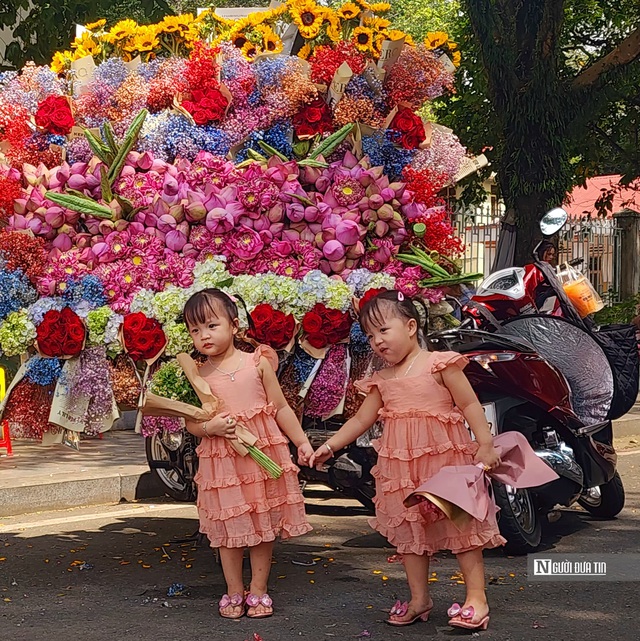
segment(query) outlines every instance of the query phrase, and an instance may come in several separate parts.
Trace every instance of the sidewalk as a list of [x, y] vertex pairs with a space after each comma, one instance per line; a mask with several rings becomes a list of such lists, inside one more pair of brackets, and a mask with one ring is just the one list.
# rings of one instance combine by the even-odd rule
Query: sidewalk
[[[59, 510], [84, 506], [113, 504], [145, 498], [156, 498], [164, 496], [163, 487], [150, 472], [146, 461], [144, 438], [129, 429], [107, 431], [101, 439], [81, 440], [79, 452], [64, 445], [44, 446], [29, 440], [13, 440], [13, 457], [7, 457], [0, 449], [0, 517], [13, 516], [42, 511]], [[636, 439], [640, 442], [640, 402], [626, 416], [613, 423], [617, 448], [635, 447]]]
[[79, 451], [63, 445], [43, 446], [37, 442], [25, 440], [13, 440], [13, 457], [4, 456], [6, 450], [0, 450], [0, 517], [49, 510], [65, 509], [74, 507], [105, 504], [116, 504], [123, 500], [129, 501], [142, 498], [153, 498], [163, 496], [162, 488], [150, 472], [146, 461], [144, 437], [128, 430], [106, 432], [102, 439], [89, 439], [81, 441]]

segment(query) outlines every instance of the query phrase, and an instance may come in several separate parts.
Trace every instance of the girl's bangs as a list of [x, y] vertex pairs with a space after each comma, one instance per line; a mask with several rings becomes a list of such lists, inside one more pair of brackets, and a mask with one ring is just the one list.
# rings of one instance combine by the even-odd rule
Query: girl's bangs
[[224, 315], [220, 313], [220, 307], [222, 303], [214, 297], [203, 293], [195, 295], [187, 301], [184, 309], [183, 316], [185, 322], [187, 326], [200, 325], [206, 324], [212, 317], [219, 318]]

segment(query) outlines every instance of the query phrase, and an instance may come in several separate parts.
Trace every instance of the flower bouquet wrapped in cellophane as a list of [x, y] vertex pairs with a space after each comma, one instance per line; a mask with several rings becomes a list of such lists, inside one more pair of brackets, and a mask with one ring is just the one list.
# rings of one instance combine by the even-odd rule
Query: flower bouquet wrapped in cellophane
[[[177, 354], [176, 360], [163, 364], [154, 375], [145, 394], [140, 413], [150, 416], [172, 416], [195, 422], [203, 422], [213, 417], [220, 409], [220, 402], [211, 392], [207, 383], [199, 374], [195, 361], [186, 353]], [[242, 456], [250, 455], [273, 478], [279, 478], [283, 472], [281, 467], [254, 445], [258, 438], [242, 424], [236, 424], [235, 438], [230, 440], [232, 447]]]

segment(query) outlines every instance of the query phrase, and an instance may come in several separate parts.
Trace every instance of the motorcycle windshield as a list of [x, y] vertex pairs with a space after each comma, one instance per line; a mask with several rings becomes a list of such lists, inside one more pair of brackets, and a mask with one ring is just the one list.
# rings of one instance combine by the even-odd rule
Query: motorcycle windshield
[[567, 380], [572, 393], [572, 405], [575, 413], [586, 426], [605, 421], [612, 402], [614, 391], [614, 380], [611, 367], [601, 347], [590, 334], [565, 319], [549, 316], [522, 316], [503, 323], [503, 332], [524, 338], [532, 344], [540, 355], [559, 370]]

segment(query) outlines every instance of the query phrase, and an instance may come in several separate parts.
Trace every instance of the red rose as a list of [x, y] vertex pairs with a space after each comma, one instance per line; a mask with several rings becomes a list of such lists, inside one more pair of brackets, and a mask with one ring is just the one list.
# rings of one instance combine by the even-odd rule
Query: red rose
[[41, 353], [52, 357], [75, 356], [82, 350], [85, 337], [85, 328], [83, 322], [77, 314], [66, 306], [62, 311], [51, 310], [45, 314], [36, 331], [38, 344]]
[[135, 334], [143, 330], [148, 319], [143, 313], [138, 312], [126, 315], [123, 322], [123, 331]]
[[328, 342], [326, 334], [321, 333], [311, 334], [307, 335], [307, 339], [310, 345], [312, 345], [314, 348], [321, 349], [327, 346]]
[[308, 107], [305, 111], [306, 120], [310, 123], [317, 123], [321, 121], [323, 117], [323, 113], [321, 109], [317, 107]]
[[426, 135], [423, 122], [420, 117], [415, 114], [410, 108], [403, 108], [396, 114], [389, 127], [400, 134], [400, 143], [404, 148], [411, 149], [417, 148], [421, 142], [425, 141]]
[[256, 326], [260, 326], [265, 323], [271, 322], [274, 318], [275, 310], [269, 305], [264, 303], [256, 306], [254, 310], [251, 313], [251, 317], [253, 321]]
[[313, 334], [317, 333], [321, 331], [323, 326], [323, 320], [321, 316], [313, 311], [309, 311], [311, 312], [307, 312], [303, 318], [302, 325], [303, 331], [307, 334]]
[[35, 121], [38, 126], [44, 128], [50, 133], [64, 135], [68, 134], [75, 123], [68, 101], [64, 96], [50, 96], [39, 104], [35, 116]]

